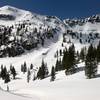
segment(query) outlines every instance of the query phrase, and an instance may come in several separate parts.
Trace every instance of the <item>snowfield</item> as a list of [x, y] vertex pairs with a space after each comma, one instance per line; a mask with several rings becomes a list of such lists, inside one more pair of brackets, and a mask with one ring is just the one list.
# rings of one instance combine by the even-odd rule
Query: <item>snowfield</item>
[[[84, 71], [81, 71], [77, 73], [72, 75], [66, 76], [64, 71], [60, 71], [62, 72], [57, 72], [56, 76], [56, 80], [54, 82], [50, 82], [50, 77], [46, 78], [47, 79], [33, 81], [33, 76], [31, 76], [31, 80], [28, 84], [26, 79], [27, 75], [22, 73], [18, 75], [17, 74], [17, 79], [12, 81], [9, 83], [8, 83], [10, 91], [9, 93], [0, 90], [0, 98], [2, 98], [4, 100], [8, 100], [8, 98], [12, 100], [13, 100], [13, 97], [16, 100], [99, 100], [100, 96], [100, 84], [99, 75], [98, 78], [89, 80], [85, 78]], [[32, 51], [29, 53], [24, 54], [24, 55], [12, 58], [1, 58], [0, 60], [0, 64], [2, 64], [6, 65], [9, 69], [10, 64], [14, 65], [19, 74], [20, 72], [20, 67], [23, 62], [24, 64], [24, 60], [29, 66], [32, 62], [36, 69], [36, 67], [40, 66], [42, 59], [44, 58], [45, 62], [46, 60], [49, 67], [49, 70], [51, 70], [52, 65], [55, 64], [56, 61], [53, 55], [55, 54], [56, 50], [60, 48], [61, 46], [61, 41], [62, 39], [60, 35], [59, 41], [55, 43], [51, 43], [47, 48], [40, 48], [42, 49]], [[2, 88], [2, 89], [6, 91], [7, 89], [7, 84], [3, 84], [5, 83], [2, 81], [0, 81], [0, 85]], [[84, 67], [84, 63], [82, 63], [77, 66], [81, 67]], [[41, 55], [46, 52], [47, 52], [47, 55]], [[100, 72], [99, 70], [98, 75]]]
[[[67, 76], [65, 76], [64, 72], [59, 72], [56, 77], [56, 81], [52, 82], [51, 83], [49, 78], [42, 80], [37, 80], [33, 82], [32, 80], [29, 84], [28, 84], [25, 79], [21, 80], [17, 80], [10, 83], [9, 82], [10, 92], [12, 93], [9, 93], [1, 91], [0, 94], [0, 98], [2, 98], [4, 100], [8, 100], [8, 98], [12, 100], [14, 98], [18, 100], [99, 100], [100, 96], [100, 82], [99, 78], [95, 79], [90, 79], [92, 80], [85, 79], [84, 73], [83, 71], [78, 73], [77, 73], [73, 75]], [[2, 85], [4, 83], [1, 83], [1, 85], [4, 89], [6, 89], [6, 85]], [[23, 77], [25, 77], [24, 75]]]
[[[45, 43], [44, 47], [35, 48], [34, 50], [27, 51], [23, 54], [19, 56], [15, 57], [12, 57], [0, 58], [0, 66], [3, 64], [5, 66], [9, 69], [9, 68], [11, 64], [14, 65], [15, 68], [18, 74], [16, 77], [16, 80], [13, 80], [7, 84], [3, 84], [5, 83], [4, 82], [1, 78], [0, 81], [0, 99], [3, 100], [49, 100], [100, 100], [100, 67], [99, 69], [97, 78], [91, 79], [86, 79], [84, 71], [82, 70], [72, 75], [67, 76], [65, 75], [65, 71], [61, 71], [56, 73], [56, 78], [54, 82], [50, 82], [50, 77], [48, 77], [45, 79], [41, 80], [37, 80], [33, 81], [34, 73], [32, 70], [31, 79], [29, 83], [27, 83], [27, 73], [25, 74], [24, 75], [21, 71], [21, 64], [23, 64], [26, 60], [27, 67], [30, 67], [31, 62], [34, 66], [34, 69], [38, 70], [38, 66], [39, 68], [40, 66], [43, 58], [46, 63], [47, 61], [48, 68], [50, 73], [51, 69], [51, 67], [56, 64], [56, 60], [54, 56], [57, 50], [62, 49], [63, 51], [64, 47], [62, 47], [63, 36], [64, 35], [60, 33], [64, 33], [66, 30], [67, 26], [65, 27], [60, 19], [56, 18], [51, 20], [51, 22], [42, 21], [47, 17], [39, 15], [37, 16], [39, 17], [34, 17], [32, 13], [27, 11], [22, 10], [8, 6], [6, 6], [1, 8], [0, 9], [0, 14], [8, 14], [16, 16], [16, 18], [14, 21], [7, 21], [7, 22], [0, 20], [0, 23], [3, 23], [3, 25], [9, 25], [14, 24], [23, 20], [23, 21], [29, 19], [33, 17], [34, 20], [32, 20], [34, 24], [37, 27], [42, 24], [46, 24], [47, 26], [54, 27], [54, 28], [59, 26], [61, 29], [62, 30], [56, 34], [58, 35], [53, 38], [55, 39], [46, 40], [46, 45]], [[79, 32], [88, 33], [91, 31], [99, 32], [100, 34], [100, 23], [98, 24], [95, 23], [95, 24], [86, 23], [85, 25], [81, 26], [77, 26], [73, 28], [74, 31]], [[75, 44], [76, 50], [79, 50], [79, 52], [81, 48], [85, 46], [87, 46], [90, 44], [80, 44], [78, 40], [72, 40]], [[84, 68], [84, 63], [81, 63], [77, 65], [80, 68]], [[55, 20], [60, 22], [60, 24], [59, 25], [54, 23]], [[94, 43], [94, 45], [97, 44], [98, 40], [97, 39]], [[9, 92], [7, 92], [7, 85], [9, 86]], [[69, 45], [65, 43], [64, 45], [68, 47]], [[16, 15], [14, 13], [12, 12], [16, 12]], [[45, 25], [44, 28], [46, 27]], [[71, 37], [66, 37], [69, 38]]]

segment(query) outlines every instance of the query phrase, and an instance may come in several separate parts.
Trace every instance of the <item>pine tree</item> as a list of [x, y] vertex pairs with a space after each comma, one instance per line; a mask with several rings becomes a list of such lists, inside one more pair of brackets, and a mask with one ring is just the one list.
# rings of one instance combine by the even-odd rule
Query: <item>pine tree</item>
[[66, 72], [66, 76], [67, 74], [71, 74], [75, 73], [76, 69], [76, 62], [75, 49], [74, 45], [71, 45], [69, 48], [67, 56], [65, 61], [65, 65], [64, 65], [66, 69], [65, 74]]
[[57, 71], [59, 71], [59, 67], [58, 62], [59, 64], [58, 58], [56, 62], [55, 69]]
[[66, 64], [68, 61], [68, 51], [66, 47], [64, 51], [63, 50], [63, 55], [62, 64], [64, 71], [66, 68], [67, 64]]
[[30, 67], [31, 71], [33, 68], [33, 64], [31, 64]]
[[48, 75], [48, 71], [47, 66], [42, 59], [41, 71], [42, 72], [41, 76], [41, 79], [43, 79]]
[[77, 51], [76, 56], [76, 62], [79, 63], [80, 59], [79, 55], [80, 57], [79, 52], [80, 51]]
[[93, 48], [92, 44], [91, 44], [88, 49], [88, 52], [86, 56], [85, 67], [85, 73], [86, 77], [90, 79], [95, 77], [97, 73], [97, 62], [95, 53], [95, 49]]
[[21, 68], [21, 72], [23, 72], [23, 69], [24, 67], [22, 63]]
[[99, 64], [100, 61], [100, 41], [97, 47], [97, 61]]
[[5, 81], [3, 82], [7, 83], [10, 82], [10, 76], [8, 72], [5, 77]]
[[42, 62], [41, 66], [38, 71], [37, 76], [38, 79], [43, 79], [47, 77], [48, 73], [48, 72], [47, 64], [44, 63], [44, 60], [42, 60]]
[[23, 73], [27, 72], [27, 67], [26, 62], [24, 62], [23, 69]]
[[58, 50], [57, 49], [56, 54], [57, 59], [59, 55]]
[[12, 75], [13, 75], [13, 78], [14, 80], [17, 74], [16, 71], [14, 67], [13, 66], [10, 70]]
[[60, 48], [59, 54], [60, 52], [60, 56], [62, 56], [62, 50]]
[[4, 80], [5, 79], [7, 74], [7, 70], [5, 66], [3, 69], [2, 67], [1, 74], [1, 78]]
[[2, 78], [2, 77], [3, 65], [1, 65], [1, 67], [0, 78]]
[[41, 79], [41, 77], [42, 71], [40, 66], [39, 69], [37, 73], [37, 78], [40, 79]]
[[10, 71], [11, 71], [13, 67], [11, 63], [10, 67]]
[[83, 61], [85, 61], [86, 55], [86, 48], [82, 48], [80, 52], [80, 59]]
[[58, 61], [58, 58], [56, 62], [55, 69], [56, 71], [60, 71], [64, 69], [62, 66], [62, 62], [60, 58]]
[[66, 38], [64, 34], [63, 37], [63, 42], [66, 43]]
[[55, 70], [54, 65], [51, 70], [51, 80], [49, 81], [54, 81], [55, 79]]
[[30, 78], [31, 73], [29, 68], [28, 67], [27, 76], [27, 81], [29, 84]]

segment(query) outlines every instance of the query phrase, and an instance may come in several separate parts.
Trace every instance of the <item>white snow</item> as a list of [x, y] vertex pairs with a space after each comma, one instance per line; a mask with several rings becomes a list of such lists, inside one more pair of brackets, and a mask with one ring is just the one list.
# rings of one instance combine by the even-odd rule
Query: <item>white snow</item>
[[[75, 74], [67, 76], [65, 75], [65, 71], [57, 72], [56, 76], [56, 80], [54, 82], [50, 82], [50, 77], [46, 78], [47, 79], [33, 81], [33, 76], [31, 76], [31, 80], [28, 84], [26, 79], [27, 75], [20, 72], [21, 66], [24, 62], [25, 60], [29, 68], [29, 66], [32, 62], [33, 64], [35, 69], [41, 65], [42, 58], [47, 64], [50, 72], [52, 65], [55, 65], [56, 60], [54, 57], [55, 54], [57, 50], [61, 49], [59, 48], [63, 49], [63, 47], [61, 47], [62, 43], [62, 34], [58, 33], [58, 37], [53, 40], [46, 40], [46, 43], [44, 47], [34, 49], [29, 52], [27, 52], [20, 56], [10, 58], [8, 57], [4, 58], [0, 58], [0, 65], [7, 65], [5, 66], [9, 69], [10, 64], [14, 65], [14, 66], [18, 73], [17, 78], [16, 80], [13, 80], [9, 83], [8, 84], [10, 92], [5, 91], [7, 90], [7, 84], [3, 84], [5, 83], [0, 79], [0, 88], [1, 86], [0, 93], [0, 99], [3, 100], [9, 100], [7, 99], [14, 100], [99, 100], [100, 98], [100, 79], [99, 77], [94, 79], [89, 80], [85, 78], [84, 71], [77, 72], [76, 74]], [[17, 23], [17, 22], [32, 18], [34, 14], [33, 14], [30, 12], [7, 6], [0, 8], [0, 13], [3, 14], [9, 14], [17, 17], [17, 19], [11, 22], [11, 21], [6, 22], [1, 20], [0, 19], [0, 24], [9, 25]], [[62, 27], [62, 21], [59, 25], [54, 23], [55, 19], [51, 19], [51, 22], [48, 22], [44, 21], [45, 17], [46, 16], [39, 15], [38, 16], [33, 18], [32, 23], [38, 27], [42, 24], [42, 25], [46, 24], [47, 26], [58, 27], [58, 25], [61, 29], [61, 31], [62, 33], [66, 31], [65, 26]], [[83, 26], [78, 26], [74, 27], [74, 31], [83, 31], [83, 33], [86, 33], [92, 30], [92, 31], [95, 30], [98, 32], [100, 32], [99, 25], [100, 27], [100, 24], [93, 24], [87, 23]], [[79, 50], [84, 46], [86, 46], [86, 44], [81, 45], [77, 40], [74, 40], [75, 45], [77, 49], [78, 50]], [[84, 63], [81, 63], [77, 66], [81, 67], [84, 67]], [[13, 37], [9, 39], [13, 41]], [[100, 73], [100, 67], [98, 73], [99, 75]], [[60, 19], [56, 18], [56, 21]], [[64, 44], [68, 46], [70, 45], [66, 44]], [[15, 15], [15, 11], [16, 11], [16, 15]], [[45, 25], [44, 28], [46, 27]], [[2, 49], [4, 48], [3, 46]]]
[[[65, 76], [64, 71], [60, 72], [59, 71], [57, 75], [56, 76], [56, 80], [54, 82], [50, 82], [50, 78], [44, 79], [45, 80], [40, 80], [32, 81], [29, 83], [26, 82], [26, 79], [18, 80], [13, 81], [9, 83], [10, 91], [11, 93], [15, 93], [13, 94], [0, 92], [3, 96], [3, 98], [0, 94], [0, 98], [4, 99], [2, 100], [7, 100], [9, 98], [9, 99], [13, 100], [13, 97], [15, 97], [19, 100], [32, 100], [30, 99], [37, 100], [99, 100], [100, 96], [100, 82], [99, 78], [88, 80], [89, 79], [85, 79], [84, 73], [83, 71], [69, 76]], [[6, 84], [5, 86], [2, 82], [1, 86], [6, 90]], [[25, 98], [23, 98], [19, 96], [23, 96]], [[16, 94], [16, 96], [13, 95]], [[24, 77], [27, 75], [23, 76]], [[8, 96], [8, 98], [7, 97], [5, 96]]]

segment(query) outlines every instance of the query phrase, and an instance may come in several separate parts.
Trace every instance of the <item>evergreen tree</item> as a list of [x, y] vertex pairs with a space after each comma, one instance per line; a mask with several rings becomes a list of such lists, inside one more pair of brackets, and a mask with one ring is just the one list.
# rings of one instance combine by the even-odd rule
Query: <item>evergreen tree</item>
[[5, 79], [7, 74], [7, 70], [5, 66], [3, 69], [2, 67], [1, 74], [1, 78], [4, 80]]
[[1, 65], [1, 67], [0, 78], [2, 78], [2, 74], [1, 76], [3, 69], [3, 65]]
[[86, 55], [86, 48], [82, 48], [80, 52], [80, 59], [83, 61], [85, 61]]
[[76, 62], [75, 49], [74, 45], [71, 45], [68, 50], [67, 56], [66, 54], [65, 57], [65, 61], [62, 63], [66, 64], [64, 66], [66, 70], [65, 72], [67, 76], [67, 74], [71, 74], [75, 73], [76, 69]]
[[49, 81], [54, 81], [55, 79], [55, 70], [54, 65], [51, 70], [51, 80]]
[[79, 63], [80, 59], [79, 55], [80, 57], [79, 52], [80, 51], [77, 51], [76, 58], [76, 62]]
[[13, 78], [14, 80], [17, 74], [16, 71], [14, 67], [13, 66], [10, 70], [12, 75], [13, 75]]
[[67, 47], [63, 52], [64, 55], [63, 56], [62, 63], [63, 69], [66, 69], [67, 64], [66, 64], [68, 61], [68, 52]]
[[24, 68], [22, 63], [21, 68], [21, 72], [23, 72], [23, 68]]
[[42, 60], [42, 62], [41, 66], [38, 71], [37, 76], [37, 78], [42, 79], [46, 78], [48, 74], [48, 71], [47, 64], [44, 63], [44, 60]]
[[60, 71], [64, 69], [62, 66], [62, 62], [60, 58], [60, 60], [57, 59], [56, 63], [55, 68], [56, 71]]
[[100, 41], [97, 47], [97, 61], [99, 64], [100, 61]]
[[37, 73], [37, 78], [40, 79], [41, 79], [41, 77], [42, 71], [40, 66], [39, 69]]
[[27, 67], [26, 62], [24, 62], [23, 69], [23, 73], [27, 72]]
[[31, 73], [29, 68], [28, 67], [27, 76], [27, 81], [29, 84], [30, 78]]
[[63, 37], [63, 42], [66, 43], [66, 38], [64, 34]]
[[5, 77], [5, 81], [3, 82], [7, 83], [10, 82], [10, 76], [8, 72]]
[[59, 64], [58, 58], [55, 65], [55, 70], [58, 71], [59, 71], [59, 67], [58, 62]]
[[11, 63], [10, 67], [10, 71], [11, 71], [13, 67]]
[[62, 50], [60, 48], [59, 54], [60, 52], [60, 56], [62, 56]]
[[33, 64], [31, 64], [30, 67], [31, 71], [33, 68]]
[[58, 50], [57, 50], [54, 56], [54, 57], [58, 59], [59, 54]]
[[86, 56], [85, 67], [85, 73], [86, 77], [90, 79], [91, 78], [95, 77], [97, 73], [97, 62], [95, 53], [95, 49], [93, 48], [92, 44], [91, 44], [88, 49], [88, 52]]

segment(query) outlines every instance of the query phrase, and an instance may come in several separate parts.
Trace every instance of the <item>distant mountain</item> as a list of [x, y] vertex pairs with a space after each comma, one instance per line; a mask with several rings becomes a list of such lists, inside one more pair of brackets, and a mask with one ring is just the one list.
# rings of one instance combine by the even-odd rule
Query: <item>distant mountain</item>
[[[33, 13], [13, 7], [9, 6], [5, 6], [0, 8], [0, 33], [1, 31], [0, 39], [1, 37], [0, 46], [1, 53], [0, 55], [1, 57], [6, 56], [15, 56], [21, 54], [26, 50], [30, 50], [30, 49], [38, 47], [39, 43], [40, 44], [43, 46], [45, 44], [45, 40], [47, 40], [54, 37], [55, 36], [55, 38], [59, 37], [59, 34], [57, 33], [64, 33], [66, 29], [66, 25], [58, 18], [54, 16], [46, 16]], [[12, 49], [12, 47], [14, 52], [10, 54], [10, 52]], [[56, 34], [56, 36], [54, 35]]]
[[[67, 42], [68, 42], [70, 38], [70, 41], [75, 44], [74, 40], [75, 41], [76, 41], [80, 42], [80, 41], [85, 44], [86, 43], [94, 43], [96, 44], [100, 37], [100, 17], [99, 15], [95, 15], [88, 18], [80, 19], [66, 19], [62, 21], [58, 17], [54, 16], [41, 15], [37, 14], [27, 11], [23, 10], [13, 7], [6, 5], [8, 6], [1, 7], [0, 10], [0, 57], [7, 57], [5, 56], [13, 57], [19, 55], [23, 53], [27, 50], [30, 50], [34, 48], [47, 47], [52, 43], [58, 42], [59, 38], [62, 36], [66, 36]], [[84, 34], [81, 36], [80, 38], [80, 34]], [[94, 33], [93, 34], [93, 35], [90, 34]], [[72, 37], [72, 38], [70, 37], [71, 35]], [[12, 51], [14, 52], [11, 52]]]

